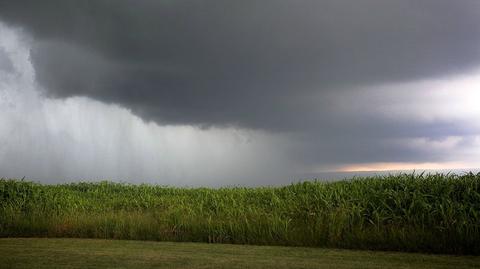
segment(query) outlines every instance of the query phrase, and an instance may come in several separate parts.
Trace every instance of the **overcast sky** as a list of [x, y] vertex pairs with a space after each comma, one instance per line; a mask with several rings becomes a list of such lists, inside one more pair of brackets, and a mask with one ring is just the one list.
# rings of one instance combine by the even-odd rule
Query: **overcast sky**
[[44, 182], [105, 179], [133, 182], [149, 182], [172, 185], [239, 185], [282, 184], [328, 171], [480, 168], [480, 0], [339, 0], [190, 1], [176, 0], [154, 1], [72, 1], [68, 0], [22, 1], [0, 1], [0, 177], [23, 177]]

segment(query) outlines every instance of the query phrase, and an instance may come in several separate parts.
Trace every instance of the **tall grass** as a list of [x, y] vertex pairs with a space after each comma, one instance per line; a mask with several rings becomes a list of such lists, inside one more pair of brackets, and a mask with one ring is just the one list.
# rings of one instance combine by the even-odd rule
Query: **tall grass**
[[111, 182], [46, 185], [18, 180], [0, 180], [0, 237], [29, 236], [105, 238], [204, 242], [218, 243], [261, 244], [302, 246], [319, 246], [366, 249], [416, 251], [426, 252], [480, 254], [480, 173], [464, 175], [422, 174], [402, 174], [391, 176], [363, 178], [327, 183], [318, 181], [298, 183], [283, 187], [244, 188], [240, 187], [215, 189], [203, 188], [181, 188], [111, 183]]

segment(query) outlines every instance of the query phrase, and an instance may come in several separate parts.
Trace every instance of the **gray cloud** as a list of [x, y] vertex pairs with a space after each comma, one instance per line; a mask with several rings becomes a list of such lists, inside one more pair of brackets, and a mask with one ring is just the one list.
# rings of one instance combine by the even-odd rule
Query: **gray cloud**
[[7, 54], [3, 48], [1, 46], [0, 48], [0, 71], [6, 72], [8, 73], [13, 71], [14, 69], [13, 65]]
[[[48, 94], [55, 97], [86, 96], [106, 102], [120, 104], [128, 108], [145, 119], [168, 124], [220, 125], [230, 125], [271, 130], [289, 130], [299, 127], [297, 115], [310, 113], [309, 96], [314, 93], [356, 88], [352, 86], [404, 81], [456, 74], [478, 66], [480, 60], [480, 2], [467, 0], [391, 1], [376, 0], [348, 1], [214, 1], [63, 1], [5, 1], [0, 4], [0, 18], [13, 25], [22, 26], [35, 37], [32, 58], [37, 74], [37, 78], [45, 87]], [[304, 121], [306, 126], [324, 123], [307, 117]]]
[[[152, 121], [161, 125], [192, 125], [198, 127], [219, 127], [227, 133], [235, 129], [265, 131], [272, 137], [259, 139], [240, 156], [229, 153], [241, 169], [233, 173], [237, 179], [251, 170], [252, 177], [276, 178], [298, 174], [297, 167], [332, 167], [344, 164], [378, 162], [439, 162], [465, 159], [462, 153], [478, 146], [480, 127], [472, 121], [480, 112], [467, 105], [468, 113], [459, 112], [465, 98], [436, 99], [436, 81], [443, 83], [465, 75], [475, 75], [480, 64], [480, 0], [405, 0], [245, 1], [23, 1], [0, 1], [0, 20], [24, 36], [29, 36], [28, 45], [36, 79], [47, 97], [66, 99], [68, 105], [79, 105], [69, 97], [80, 96], [123, 107], [147, 121]], [[112, 142], [119, 151], [109, 151], [83, 142], [55, 139], [49, 128], [43, 127], [44, 137], [53, 141], [49, 146], [51, 156], [44, 158], [46, 168], [66, 156], [64, 152], [78, 154], [85, 163], [63, 173], [65, 177], [72, 171], [93, 171], [90, 176], [98, 169], [92, 156], [101, 156], [109, 166], [99, 174], [118, 176], [107, 171], [120, 171], [118, 177], [144, 177], [159, 174], [155, 161], [162, 162], [165, 169], [178, 166], [187, 155], [177, 156], [178, 163], [154, 157], [150, 151], [165, 147], [152, 139], [150, 147], [137, 149], [137, 140], [147, 133], [162, 137], [158, 131], [132, 131], [126, 147], [120, 138]], [[127, 132], [131, 125], [104, 123], [130, 117], [121, 114], [106, 116], [101, 130], [116, 136], [118, 131], [105, 130], [113, 128]], [[26, 122], [27, 116], [19, 115], [17, 120], [9, 120], [11, 133], [23, 128], [30, 131], [39, 129]], [[18, 147], [11, 146], [8, 153], [18, 158], [7, 171], [18, 171], [26, 154], [13, 154]], [[452, 97], [464, 95], [471, 99], [477, 97], [457, 84], [447, 84], [459, 90], [447, 92]], [[202, 174], [217, 179], [229, 174], [226, 167], [216, 174], [205, 168]], [[148, 164], [132, 163], [127, 154], [122, 155], [123, 148]], [[30, 132], [19, 144], [37, 143]], [[199, 158], [186, 165], [185, 172], [202, 163]], [[37, 160], [31, 159], [31, 173], [39, 170]], [[0, 50], [0, 65], [8, 69], [8, 57], [3, 61]], [[90, 158], [78, 153], [85, 147], [89, 149]], [[459, 137], [459, 142], [450, 146], [450, 137]], [[48, 115], [62, 124], [67, 124], [67, 120]], [[94, 109], [100, 114], [108, 110], [99, 106]], [[208, 147], [199, 146], [198, 152], [208, 151]], [[25, 122], [25, 127], [17, 126], [12, 122]], [[182, 150], [172, 146], [171, 154]], [[236, 144], [233, 140], [217, 146]], [[223, 133], [213, 140], [230, 136]], [[279, 135], [281, 142], [270, 143]], [[42, 148], [42, 154], [48, 155], [48, 148]], [[472, 153], [469, 160], [473, 160], [479, 156]], [[267, 156], [276, 156], [269, 164]], [[45, 178], [52, 171], [45, 168]], [[228, 169], [235, 169], [232, 163], [227, 164]]]

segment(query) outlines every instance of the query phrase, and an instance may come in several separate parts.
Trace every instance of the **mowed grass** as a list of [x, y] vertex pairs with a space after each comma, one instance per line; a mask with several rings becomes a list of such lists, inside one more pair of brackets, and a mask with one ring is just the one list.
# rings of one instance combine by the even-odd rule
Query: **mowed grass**
[[334, 268], [338, 269], [357, 268], [452, 268], [458, 269], [469, 268], [480, 268], [480, 257], [470, 256], [453, 256], [387, 252], [359, 251], [313, 248], [266, 246], [257, 246], [193, 243], [151, 242], [143, 241], [108, 240], [88, 239], [45, 239], [33, 238], [29, 239], [5, 238], [0, 240], [0, 268], [36, 268], [40, 269], [45, 268], [92, 268], [133, 268], [137, 269], [156, 268], [273, 268], [277, 269], [286, 268]]
[[269, 187], [249, 188], [238, 187], [214, 189], [208, 188], [179, 188], [144, 185], [121, 184], [108, 182], [55, 185], [46, 185], [18, 180], [0, 180], [0, 237], [64, 237], [196, 242], [321, 247], [459, 254], [480, 254], [480, 174], [469, 174], [460, 175], [445, 174], [404, 174], [331, 182], [310, 181], [281, 187]]

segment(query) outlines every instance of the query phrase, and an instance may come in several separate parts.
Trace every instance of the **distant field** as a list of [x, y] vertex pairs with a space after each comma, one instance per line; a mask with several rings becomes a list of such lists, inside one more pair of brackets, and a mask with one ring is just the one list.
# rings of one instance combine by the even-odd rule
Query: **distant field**
[[343, 269], [376, 268], [420, 268], [424, 269], [445, 268], [465, 269], [470, 268], [480, 268], [480, 257], [466, 256], [452, 256], [363, 251], [358, 251], [331, 249], [283, 247], [271, 246], [256, 246], [192, 243], [182, 243], [86, 239], [27, 239], [9, 238], [0, 240], [0, 268], [19, 269], [83, 268], [96, 269], [116, 268], [135, 269], [162, 268], [258, 268], [272, 268], [276, 269], [289, 268], [314, 268], [318, 269], [327, 268]]
[[363, 178], [329, 183], [319, 182], [304, 182], [283, 187], [235, 188], [210, 189], [206, 188], [176, 188], [147, 185], [118, 184], [107, 182], [58, 185], [46, 185], [16, 180], [0, 180], [0, 237], [67, 237], [223, 243], [325, 247], [463, 254], [480, 254], [480, 174], [471, 173], [463, 175], [424, 175], [402, 174], [394, 176]]

